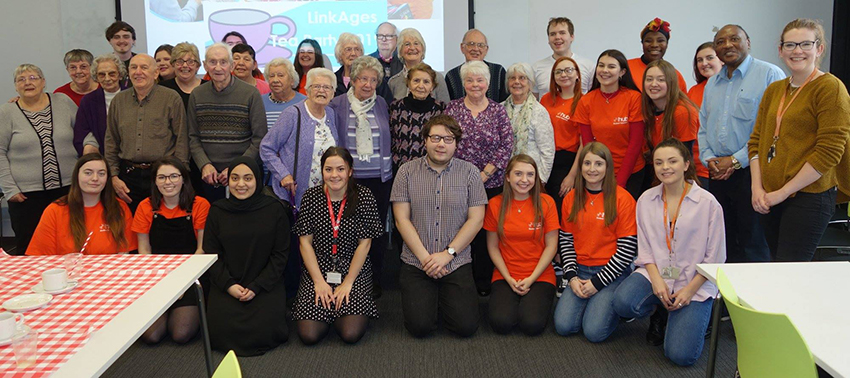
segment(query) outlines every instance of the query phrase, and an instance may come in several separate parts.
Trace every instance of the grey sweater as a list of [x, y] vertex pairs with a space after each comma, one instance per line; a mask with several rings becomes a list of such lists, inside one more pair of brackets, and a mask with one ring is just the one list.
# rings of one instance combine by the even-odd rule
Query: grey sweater
[[[42, 168], [42, 153], [40, 140], [32, 125], [15, 103], [0, 104], [0, 186], [7, 199], [19, 193], [43, 191], [44, 187]], [[74, 132], [73, 128], [76, 119], [77, 105], [65, 94], [56, 93], [50, 94], [53, 129], [52, 137], [58, 162], [62, 187], [70, 185], [74, 166], [77, 159], [77, 153], [73, 143]]]
[[232, 76], [231, 84], [219, 93], [214, 87], [212, 81], [204, 83], [191, 92], [187, 114], [187, 121], [189, 132], [189, 146], [191, 154], [198, 167], [202, 169], [206, 164], [212, 164], [219, 172], [227, 167], [232, 160], [240, 156], [258, 158], [259, 145], [268, 130], [264, 105], [261, 96], [256, 88]]

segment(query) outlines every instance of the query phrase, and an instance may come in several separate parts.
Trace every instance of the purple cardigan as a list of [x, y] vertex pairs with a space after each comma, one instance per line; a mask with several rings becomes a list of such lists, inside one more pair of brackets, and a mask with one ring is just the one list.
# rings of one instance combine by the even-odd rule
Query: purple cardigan
[[84, 96], [80, 102], [75, 121], [73, 144], [77, 151], [78, 155], [82, 155], [84, 138], [91, 132], [99, 144], [99, 152], [104, 155], [104, 148], [105, 144], [104, 140], [107, 124], [107, 111], [105, 101], [105, 93], [103, 88], [99, 87], [96, 90]]
[[[338, 146], [350, 149], [347, 145], [348, 126], [350, 107], [350, 103], [346, 94], [335, 97], [327, 106], [334, 110], [337, 135], [341, 136], [337, 141]], [[391, 136], [389, 126], [389, 113], [386, 101], [380, 96], [376, 96], [376, 102], [372, 109], [376, 117], [378, 123], [381, 136], [380, 147], [380, 156], [392, 156], [391, 145]], [[382, 182], [386, 182], [392, 179], [392, 167], [382, 167]], [[391, 166], [392, 159], [387, 160]]]
[[[278, 197], [289, 201], [297, 211], [300, 207], [301, 199], [308, 187], [312, 158], [316, 122], [307, 113], [305, 101], [284, 109], [278, 120], [261, 141], [260, 148], [260, 157], [272, 176], [269, 182]], [[301, 110], [301, 129], [298, 150], [298, 165], [295, 169], [296, 173], [296, 197], [293, 201], [289, 192], [280, 185], [282, 178], [291, 174], [293, 170], [296, 138], [297, 119], [298, 115], [296, 107]], [[335, 125], [334, 111], [329, 107], [325, 108], [331, 134], [338, 145], [340, 140]]]

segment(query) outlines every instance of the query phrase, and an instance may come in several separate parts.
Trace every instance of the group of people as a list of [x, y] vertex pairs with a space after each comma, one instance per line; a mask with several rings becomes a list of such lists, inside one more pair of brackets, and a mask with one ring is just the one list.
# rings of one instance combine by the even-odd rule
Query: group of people
[[[552, 55], [535, 62], [504, 66], [486, 61], [488, 42], [481, 30], [469, 29], [459, 47], [467, 62], [441, 75], [424, 62], [426, 43], [416, 28], [400, 30], [386, 21], [377, 28], [378, 51], [366, 56], [359, 36], [343, 32], [333, 54], [341, 67], [334, 73], [316, 40], [301, 41], [293, 61], [273, 58], [260, 73], [253, 49], [237, 31], [207, 48], [202, 61], [197, 47], [186, 42], [160, 47], [153, 56], [133, 53], [135, 29], [120, 20], [105, 31], [114, 52], [96, 57], [84, 50], [70, 50], [64, 60], [72, 81], [48, 94], [40, 68], [24, 63], [13, 72], [18, 98], [0, 107], [0, 187], [7, 198], [18, 254], [203, 253], [219, 255], [209, 274], [209, 322], [213, 347], [243, 355], [259, 355], [288, 339], [286, 297], [296, 298], [290, 315], [304, 344], [318, 343], [333, 327], [345, 342], [357, 343], [375, 317], [389, 235], [394, 229], [402, 239], [400, 281], [405, 328], [417, 338], [432, 333], [440, 322], [453, 333], [469, 337], [479, 328], [479, 295], [489, 295], [489, 322], [495, 332], [542, 333], [552, 315], [559, 335], [582, 333], [593, 343], [608, 339], [622, 318], [651, 317], [647, 342], [664, 346], [665, 356], [678, 365], [691, 365], [699, 358], [717, 288], [696, 272], [697, 263], [810, 260], [837, 203], [849, 194], [850, 97], [840, 79], [818, 69], [827, 43], [820, 22], [801, 18], [790, 22], [781, 33], [778, 54], [791, 74], [749, 55], [750, 38], [740, 25], [726, 25], [696, 50], [692, 69], [698, 84], [687, 91], [682, 74], [663, 58], [670, 38], [670, 24], [656, 17], [640, 33], [644, 54], [629, 61], [619, 50], [604, 50], [594, 63], [573, 53], [574, 25], [567, 17], [552, 18], [546, 28]], [[153, 344], [169, 334], [180, 343], [192, 339], [199, 326], [195, 299], [189, 291], [142, 336]], [[202, 63], [208, 76], [197, 77]]]

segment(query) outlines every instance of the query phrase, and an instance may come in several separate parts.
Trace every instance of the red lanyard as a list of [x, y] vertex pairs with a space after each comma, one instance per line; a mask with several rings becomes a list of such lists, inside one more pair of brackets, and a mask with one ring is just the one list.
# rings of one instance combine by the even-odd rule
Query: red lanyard
[[666, 241], [668, 249], [670, 255], [673, 255], [672, 243], [671, 241], [674, 237], [676, 224], [680, 213], [682, 202], [686, 195], [691, 184], [686, 182], [675, 213], [668, 226], [668, 206], [664, 187], [662, 187], [662, 197], [664, 205], [663, 211], [664, 209], [663, 220], [664, 224]]
[[340, 208], [337, 216], [335, 217], [333, 212], [331, 199], [327, 189], [325, 190], [327, 201], [328, 209], [333, 231], [332, 254], [335, 257], [337, 253], [337, 242], [341, 220], [345, 206], [347, 201], [347, 197], [344, 197], [340, 206]]

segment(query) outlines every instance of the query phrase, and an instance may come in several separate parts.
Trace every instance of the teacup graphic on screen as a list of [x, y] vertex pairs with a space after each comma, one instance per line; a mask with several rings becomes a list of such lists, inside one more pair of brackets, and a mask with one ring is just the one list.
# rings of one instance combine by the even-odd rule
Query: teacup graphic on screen
[[[273, 16], [263, 11], [252, 9], [229, 9], [215, 12], [209, 15], [209, 27], [210, 35], [214, 41], [221, 41], [224, 35], [232, 31], [236, 31], [242, 34], [249, 45], [255, 49], [257, 63], [262, 65], [277, 57], [288, 59], [293, 55], [292, 51], [282, 46], [268, 44], [269, 39], [273, 37], [279, 40], [283, 38], [287, 39], [292, 38], [296, 35], [296, 26], [293, 20], [285, 16]], [[273, 34], [275, 24], [281, 24], [287, 26], [284, 34]]]

